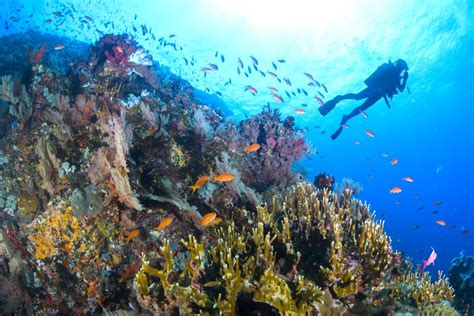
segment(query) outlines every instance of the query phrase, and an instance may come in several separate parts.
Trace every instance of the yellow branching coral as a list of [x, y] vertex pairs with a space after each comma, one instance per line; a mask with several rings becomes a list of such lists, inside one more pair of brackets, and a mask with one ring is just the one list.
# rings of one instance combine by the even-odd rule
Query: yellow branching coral
[[34, 232], [29, 237], [30, 240], [35, 248], [35, 258], [40, 259], [44, 259], [56, 255], [60, 249], [66, 252], [71, 250], [73, 245], [77, 242], [80, 236], [80, 226], [78, 220], [72, 214], [72, 208], [69, 206], [64, 207], [59, 206], [48, 211], [44, 219], [36, 223], [33, 227]]
[[423, 273], [419, 274], [415, 272], [407, 272], [402, 278], [400, 282], [392, 291], [391, 297], [395, 299], [403, 301], [406, 300], [411, 300], [418, 306], [430, 303], [440, 303], [444, 300], [451, 301], [452, 303], [454, 296], [454, 290], [450, 285], [448, 279], [443, 275], [441, 271], [438, 271], [438, 280], [432, 283], [430, 275], [427, 273]]

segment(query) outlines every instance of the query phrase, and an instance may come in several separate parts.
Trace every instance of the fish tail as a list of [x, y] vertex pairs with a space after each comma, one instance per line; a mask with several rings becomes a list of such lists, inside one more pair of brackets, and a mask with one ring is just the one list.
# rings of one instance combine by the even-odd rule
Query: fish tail
[[194, 193], [197, 189], [197, 187], [195, 186], [189, 186], [190, 189], [192, 189], [192, 193]]
[[422, 260], [423, 262], [423, 267], [422, 271], [424, 271], [426, 268], [428, 264], [427, 260]]

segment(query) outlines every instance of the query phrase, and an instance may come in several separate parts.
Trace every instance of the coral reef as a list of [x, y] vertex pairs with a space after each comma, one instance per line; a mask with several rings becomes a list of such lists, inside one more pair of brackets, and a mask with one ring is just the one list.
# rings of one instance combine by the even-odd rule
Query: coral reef
[[[335, 179], [322, 173], [313, 186], [291, 170], [294, 163], [313, 151], [305, 139], [305, 131], [297, 128], [293, 117], [282, 117], [280, 111], [266, 107], [259, 113], [237, 123], [222, 116], [196, 99], [192, 87], [157, 64], [135, 40], [126, 35], [106, 35], [89, 48], [89, 54], [82, 59], [52, 60], [51, 51], [34, 42], [35, 50], [23, 57], [27, 67], [22, 71], [4, 71], [0, 89], [1, 106], [10, 110], [1, 112], [2, 130], [0, 161], [0, 218], [2, 225], [0, 248], [0, 313], [59, 314], [139, 313], [224, 314], [382, 314], [403, 310], [402, 305], [415, 309], [454, 298], [452, 290], [444, 276], [432, 284], [427, 273], [417, 277], [409, 263], [393, 250], [382, 221], [378, 221], [367, 205], [354, 199], [360, 188], [352, 180], [344, 180], [341, 191], [332, 192]], [[249, 152], [245, 150], [250, 144], [258, 144], [258, 150]], [[202, 224], [202, 217], [211, 213], [213, 220]]]
[[469, 314], [474, 313], [474, 257], [470, 256], [462, 256], [453, 259], [448, 273], [449, 279], [455, 292], [454, 305], [456, 307], [464, 313]]

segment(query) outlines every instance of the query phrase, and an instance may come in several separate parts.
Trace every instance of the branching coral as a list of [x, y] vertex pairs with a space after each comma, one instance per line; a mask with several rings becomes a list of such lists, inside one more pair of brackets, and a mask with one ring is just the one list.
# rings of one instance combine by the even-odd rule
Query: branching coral
[[448, 280], [439, 270], [438, 275], [438, 280], [432, 284], [430, 275], [423, 272], [419, 274], [415, 272], [408, 272], [402, 276], [400, 283], [394, 288], [391, 295], [392, 297], [402, 301], [412, 301], [417, 306], [421, 306], [428, 303], [440, 303], [444, 300], [452, 302], [454, 297], [454, 290], [450, 285]]

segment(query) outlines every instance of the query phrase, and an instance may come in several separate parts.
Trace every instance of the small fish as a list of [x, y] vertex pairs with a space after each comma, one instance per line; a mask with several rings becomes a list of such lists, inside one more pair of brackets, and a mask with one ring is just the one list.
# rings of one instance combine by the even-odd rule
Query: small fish
[[428, 259], [427, 260], [423, 260], [423, 267], [422, 271], [424, 271], [428, 265], [429, 266], [431, 263], [434, 267], [434, 263], [437, 257], [437, 254], [433, 248], [432, 247], [432, 251]]
[[172, 38], [177, 36], [175, 34], [171, 34], [170, 36], [169, 34], [169, 38]]
[[220, 57], [222, 63], [226, 62], [225, 61], [225, 59], [224, 55], [221, 54]]
[[417, 229], [421, 227], [421, 225], [417, 224], [413, 225], [412, 224], [411, 229]]
[[301, 106], [306, 107], [309, 105], [305, 103], [304, 103], [302, 104], [301, 105]]
[[368, 118], [368, 116], [364, 111], [360, 110], [361, 115], [365, 118]]
[[370, 137], [375, 138], [376, 134], [375, 136], [375, 133], [369, 130], [364, 130], [365, 134], [366, 134]]
[[34, 64], [39, 64], [41, 61], [45, 51], [46, 47], [46, 46], [43, 45], [36, 53], [34, 56], [34, 61], [33, 59]]
[[272, 77], [277, 78], [278, 77], [276, 73], [269, 71], [266, 72]]
[[413, 183], [414, 181], [412, 177], [406, 176], [408, 177], [405, 177], [401, 180], [407, 181], [405, 182]]
[[258, 68], [254, 63], [253, 67], [256, 73], [257, 72], [260, 70]]
[[241, 68], [237, 67], [237, 74], [240, 75], [241, 73], [240, 69]]
[[420, 211], [424, 209], [425, 207], [423, 204], [421, 207], [420, 205], [417, 209], [417, 211]]
[[341, 124], [341, 128], [342, 127], [347, 129], [351, 127], [345, 124]]
[[294, 113], [297, 114], [305, 114], [306, 113], [305, 110], [301, 109], [298, 109], [294, 110]]
[[317, 92], [322, 99], [324, 99], [324, 95], [319, 91]]
[[170, 225], [173, 220], [173, 218], [169, 216], [167, 216], [161, 221], [157, 227], [155, 227], [155, 230], [160, 231], [164, 229], [168, 226]]
[[54, 48], [54, 50], [61, 50], [65, 48], [65, 46], [63, 45], [56, 45]]
[[381, 156], [381, 157], [386, 158], [390, 156], [386, 153], [382, 153]]
[[433, 203], [435, 206], [439, 206], [443, 203], [442, 202], [438, 200], [434, 200], [436, 201], [433, 201]]
[[279, 70], [278, 69], [275, 63], [273, 62], [272, 61], [272, 66], [275, 71]]
[[212, 68], [207, 67], [203, 67], [205, 68], [202, 68], [202, 70], [204, 73], [208, 73], [212, 71]]
[[306, 95], [304, 96], [308, 96], [308, 92], [304, 89], [302, 89], [302, 92]]
[[282, 98], [278, 95], [276, 94], [272, 94], [272, 97], [277, 101], [281, 103], [284, 102]]
[[240, 68], [244, 68], [244, 66], [242, 61], [239, 57], [238, 60], [238, 61]]
[[218, 66], [215, 64], [211, 64], [213, 63], [209, 64], [210, 67], [215, 70], [218, 70]]
[[258, 91], [253, 87], [249, 85], [249, 87], [248, 85], [245, 89], [245, 91], [249, 91], [253, 93], [254, 94], [256, 94]]
[[297, 93], [300, 94], [301, 94], [301, 89], [299, 88], [297, 88]]
[[353, 144], [358, 145], [362, 144], [358, 141], [354, 141]]
[[315, 87], [315, 83], [314, 82], [310, 82], [309, 84], [308, 82], [308, 86], [310, 86]]
[[446, 222], [443, 220], [437, 220], [436, 223], [441, 226], [446, 226]]
[[388, 192], [391, 194], [397, 194], [402, 192], [402, 189], [399, 187], [395, 187], [393, 188]]
[[276, 88], [272, 87], [269, 86], [268, 88], [273, 92], [278, 92], [280, 91]]
[[309, 80], [314, 81], [314, 79], [312, 75], [308, 73], [305, 72], [303, 73]]
[[324, 105], [324, 103], [322, 99], [318, 97], [316, 97], [316, 101], [322, 106]]
[[285, 90], [285, 92], [288, 98], [291, 98], [290, 93], [289, 95], [288, 91]]
[[391, 166], [393, 166], [397, 164], [398, 164], [399, 160], [395, 158], [390, 161]]
[[94, 282], [93, 282], [89, 284], [87, 288], [87, 292], [90, 297], [95, 291], [96, 287], [96, 283]]
[[280, 63], [284, 63], [287, 61], [284, 59], [278, 59], [277, 61]]
[[249, 65], [247, 68], [249, 74], [253, 73], [252, 72], [251, 68], [250, 67]]
[[129, 241], [135, 238], [140, 234], [140, 230], [139, 229], [135, 229], [137, 230], [134, 230], [128, 234], [127, 239], [127, 241]]
[[287, 78], [283, 78], [283, 79], [288, 86], [292, 86], [292, 85], [291, 81]]
[[119, 280], [120, 283], [122, 283], [128, 280], [132, 275], [136, 274], [139, 270], [138, 266], [133, 266], [133, 265], [124, 270], [124, 271], [120, 279]]
[[316, 80], [314, 80], [315, 85], [319, 88], [321, 87], [321, 84]]
[[408, 86], [407, 85], [407, 90], [408, 94], [411, 94], [411, 92]]
[[216, 51], [214, 57], [216, 58], [218, 55], [218, 51]]
[[209, 179], [209, 176], [202, 176], [198, 178], [198, 179], [193, 186], [189, 186], [189, 188], [191, 188], [193, 193], [198, 189], [204, 185]]
[[215, 219], [217, 215], [216, 213], [207, 213], [202, 217], [200, 221], [201, 225], [205, 227], [210, 225]]
[[254, 65], [258, 65], [258, 62], [256, 58], [252, 56], [249, 57], [251, 58]]
[[257, 143], [254, 143], [250, 145], [244, 150], [248, 153], [253, 152], [259, 150], [261, 146]]
[[328, 93], [328, 90], [324, 84], [321, 84], [322, 88], [324, 89], [325, 93]]
[[235, 176], [231, 173], [224, 173], [213, 177], [213, 180], [217, 182], [227, 182], [231, 181], [235, 179]]

